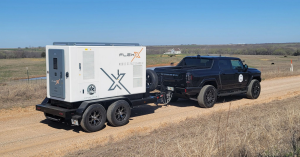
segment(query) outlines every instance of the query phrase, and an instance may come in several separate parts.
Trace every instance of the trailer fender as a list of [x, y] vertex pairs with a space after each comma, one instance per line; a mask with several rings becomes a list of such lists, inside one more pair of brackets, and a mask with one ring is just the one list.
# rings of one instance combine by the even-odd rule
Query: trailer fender
[[109, 98], [99, 99], [88, 101], [83, 101], [79, 107], [76, 111], [76, 115], [82, 115], [89, 106], [93, 104], [101, 104], [104, 108], [105, 106], [105, 108], [109, 106], [110, 105], [106, 106], [102, 105], [104, 103], [109, 102], [113, 102], [119, 100], [124, 100], [128, 102], [130, 106], [131, 107], [132, 107], [132, 103], [128, 98], [124, 97], [112, 97], [114, 98]]
[[45, 104], [49, 102], [49, 98], [45, 97], [45, 98], [42, 102], [41, 104]]

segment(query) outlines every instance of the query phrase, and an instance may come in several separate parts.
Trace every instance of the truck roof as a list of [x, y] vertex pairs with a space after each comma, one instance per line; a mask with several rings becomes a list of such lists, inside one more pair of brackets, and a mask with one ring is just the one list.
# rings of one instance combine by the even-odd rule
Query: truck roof
[[[219, 56], [200, 56], [200, 58], [204, 58], [215, 59], [239, 59], [241, 58], [233, 57]], [[187, 56], [184, 58], [196, 58], [199, 56]]]

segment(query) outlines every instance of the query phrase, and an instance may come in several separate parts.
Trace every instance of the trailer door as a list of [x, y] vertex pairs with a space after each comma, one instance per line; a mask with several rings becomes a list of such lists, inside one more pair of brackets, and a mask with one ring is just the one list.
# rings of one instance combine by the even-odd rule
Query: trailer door
[[49, 71], [49, 79], [50, 95], [51, 97], [55, 97], [64, 99], [65, 97], [65, 79], [64, 75], [65, 71], [64, 66], [64, 50], [62, 49], [49, 49], [48, 53]]

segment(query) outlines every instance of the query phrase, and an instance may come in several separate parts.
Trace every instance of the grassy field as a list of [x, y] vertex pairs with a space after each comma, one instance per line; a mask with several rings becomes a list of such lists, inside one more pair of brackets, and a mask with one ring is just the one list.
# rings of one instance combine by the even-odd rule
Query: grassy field
[[217, 157], [222, 156], [237, 156], [241, 157], [252, 156], [300, 156], [300, 112], [299, 114], [300, 107], [299, 102], [300, 96], [297, 97], [281, 100], [274, 101], [270, 103], [244, 107], [233, 110], [228, 109], [228, 111], [218, 112], [213, 114], [192, 119], [188, 119], [178, 124], [172, 124], [156, 130], [146, 135], [140, 135], [136, 134], [131, 137], [118, 142], [112, 142], [106, 145], [96, 146], [88, 150], [82, 150], [66, 156], [213, 156]]
[[[268, 79], [276, 77], [299, 75], [300, 73], [300, 60], [298, 56], [287, 56], [287, 57], [275, 55], [224, 55], [227, 56], [231, 56], [240, 58], [245, 61], [244, 63], [251, 67], [259, 69], [262, 73], [262, 79]], [[8, 82], [8, 81], [27, 78], [27, 74], [26, 67], [28, 67], [29, 77], [38, 77], [45, 76], [46, 72], [45, 63], [45, 58], [25, 58], [23, 59], [0, 59], [0, 83]], [[170, 63], [177, 63], [184, 57], [188, 54], [181, 54], [176, 56], [170, 57], [167, 55], [147, 55], [147, 66], [151, 66], [155, 65], [159, 66], [164, 65], [170, 65]], [[293, 60], [294, 72], [289, 71], [291, 60]], [[273, 65], [270, 63], [274, 63]]]
[[[28, 82], [25, 80], [21, 80], [27, 78], [27, 72], [26, 67], [28, 67], [29, 77], [38, 77], [45, 76], [46, 72], [45, 67], [45, 59], [43, 58], [36, 59], [30, 58], [26, 58], [24, 59], [0, 59], [0, 109], [6, 109], [14, 107], [24, 107], [33, 105], [32, 101], [39, 103], [43, 100], [46, 95], [46, 80], [36, 80]], [[263, 56], [255, 55], [231, 55], [231, 56], [240, 58], [245, 61], [245, 63], [252, 67], [259, 69], [262, 73], [262, 80], [278, 77], [283, 77], [287, 76], [300, 75], [300, 61], [298, 57], [292, 56], [274, 56], [267, 55]], [[182, 54], [176, 56], [170, 57], [166, 55], [147, 55], [147, 66], [156, 65], [160, 66], [164, 65], [168, 65], [172, 62], [177, 64], [181, 59], [188, 55]], [[294, 72], [289, 71], [291, 58], [293, 60]], [[274, 62], [274, 65], [270, 64]]]

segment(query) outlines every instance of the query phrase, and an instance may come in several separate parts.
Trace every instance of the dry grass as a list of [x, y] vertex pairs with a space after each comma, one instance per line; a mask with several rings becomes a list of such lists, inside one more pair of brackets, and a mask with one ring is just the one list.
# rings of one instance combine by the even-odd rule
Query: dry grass
[[85, 150], [70, 154], [67, 156], [217, 156], [215, 157], [224, 156], [290, 156], [299, 155], [300, 121], [300, 106], [299, 104], [300, 96], [284, 100], [271, 102], [271, 103], [245, 107], [231, 111], [215, 113], [211, 115], [195, 118], [197, 119], [188, 119], [180, 123], [167, 126], [156, 130], [147, 135], [135, 135], [122, 141], [101, 146], [97, 146], [89, 150]]
[[29, 81], [29, 83], [26, 81], [19, 81], [9, 82], [8, 84], [0, 86], [0, 109], [7, 109], [15, 107], [23, 107], [32, 106], [41, 103], [46, 96], [46, 80], [36, 80], [32, 81]]

